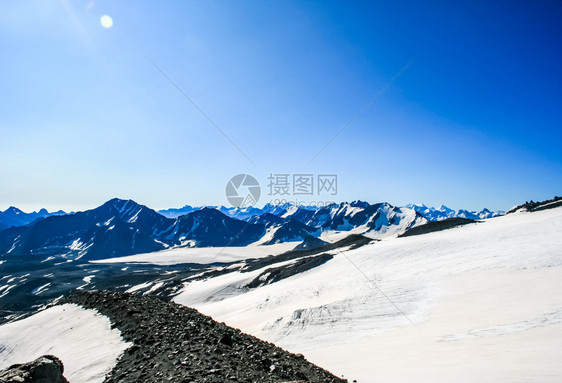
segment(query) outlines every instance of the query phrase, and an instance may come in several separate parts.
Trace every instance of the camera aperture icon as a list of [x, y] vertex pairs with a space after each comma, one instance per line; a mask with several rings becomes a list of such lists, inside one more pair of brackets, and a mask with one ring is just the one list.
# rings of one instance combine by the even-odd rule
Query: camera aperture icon
[[244, 208], [255, 205], [258, 201], [261, 195], [261, 188], [259, 183], [255, 177], [247, 174], [239, 174], [232, 177], [227, 183], [225, 192], [228, 202], [235, 207]]

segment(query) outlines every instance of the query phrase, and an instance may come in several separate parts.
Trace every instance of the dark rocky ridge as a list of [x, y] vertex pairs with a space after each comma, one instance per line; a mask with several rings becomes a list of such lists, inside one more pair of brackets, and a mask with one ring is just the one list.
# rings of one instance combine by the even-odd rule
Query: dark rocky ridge
[[302, 258], [291, 264], [267, 269], [264, 271], [257, 277], [249, 283], [247, 285], [248, 288], [254, 288], [279, 281], [315, 268], [327, 262], [333, 258], [332, 254], [325, 253], [315, 256], [311, 256]]
[[456, 217], [450, 218], [440, 221], [431, 221], [425, 224], [408, 229], [407, 231], [399, 235], [399, 237], [405, 237], [425, 234], [433, 232], [445, 230], [464, 225], [479, 222], [471, 219]]
[[556, 196], [552, 199], [538, 202], [532, 201], [528, 201], [524, 204], [519, 205], [513, 208], [506, 213], [509, 214], [521, 210], [532, 212], [554, 208], [562, 206], [562, 197]]
[[106, 378], [106, 383], [159, 382], [260, 382], [264, 383], [283, 382], [312, 382], [323, 383], [347, 382], [312, 364], [299, 355], [289, 353], [274, 345], [217, 322], [193, 309], [189, 308], [154, 297], [133, 295], [124, 293], [96, 292], [83, 292], [68, 296], [60, 303], [74, 303], [90, 309], [95, 309], [110, 319], [114, 327], [120, 330], [124, 339], [134, 344], [122, 356], [113, 370]]
[[263, 258], [247, 260], [247, 264], [241, 268], [241, 272], [250, 272], [277, 263], [302, 258], [333, 250], [349, 247], [349, 249], [355, 249], [377, 240], [371, 239], [359, 234], [353, 234], [333, 243], [328, 243], [325, 245], [311, 249], [301, 250], [293, 250], [277, 255], [271, 255]]
[[12, 366], [7, 369], [0, 372], [0, 383], [69, 383], [63, 375], [64, 369], [62, 362], [56, 357], [52, 355], [45, 355], [31, 362], [23, 364], [17, 364]]

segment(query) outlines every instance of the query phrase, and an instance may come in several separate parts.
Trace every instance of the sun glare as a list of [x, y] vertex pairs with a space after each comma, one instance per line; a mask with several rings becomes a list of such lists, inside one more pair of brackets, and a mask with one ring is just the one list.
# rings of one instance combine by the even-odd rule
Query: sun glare
[[111, 28], [113, 25], [113, 20], [110, 16], [106, 15], [102, 15], [104, 16], [101, 16], [100, 21], [101, 25], [105, 28]]

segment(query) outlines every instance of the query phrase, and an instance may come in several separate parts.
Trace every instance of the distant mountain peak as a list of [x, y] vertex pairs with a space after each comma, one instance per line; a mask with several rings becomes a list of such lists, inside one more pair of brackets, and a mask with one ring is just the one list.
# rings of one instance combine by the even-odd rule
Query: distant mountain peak
[[16, 207], [12, 206], [11, 206], [3, 212], [6, 214], [6, 213], [11, 214], [25, 214], [24, 212]]
[[368, 202], [360, 200], [355, 200], [350, 203], [351, 206], [356, 207], [366, 208], [367, 207], [370, 205]]
[[213, 207], [209, 207], [205, 206], [200, 209], [196, 211], [193, 212], [193, 214], [201, 214], [216, 215], [216, 216], [220, 215], [224, 215], [222, 212], [217, 209]]
[[110, 205], [118, 207], [124, 206], [131, 203], [138, 205], [134, 200], [128, 199], [112, 198], [114, 199], [111, 199], [101, 206], [108, 205]]
[[454, 212], [454, 210], [453, 210], [442, 204], [441, 204], [437, 210], [441, 211], [450, 212]]

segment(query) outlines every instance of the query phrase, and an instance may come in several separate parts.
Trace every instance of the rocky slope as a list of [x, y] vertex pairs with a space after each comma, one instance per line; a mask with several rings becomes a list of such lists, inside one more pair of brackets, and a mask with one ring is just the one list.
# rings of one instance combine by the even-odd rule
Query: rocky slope
[[119, 360], [116, 366], [106, 378], [106, 383], [151, 382], [272, 382], [311, 382], [326, 383], [347, 381], [336, 377], [325, 370], [308, 362], [302, 356], [289, 353], [274, 345], [243, 333], [222, 323], [218, 323], [195, 310], [154, 297], [141, 296], [122, 293], [98, 292], [86, 292], [72, 295], [64, 299], [64, 303], [74, 303], [87, 308], [95, 309], [110, 319], [114, 326], [119, 329], [125, 340], [133, 344]]

